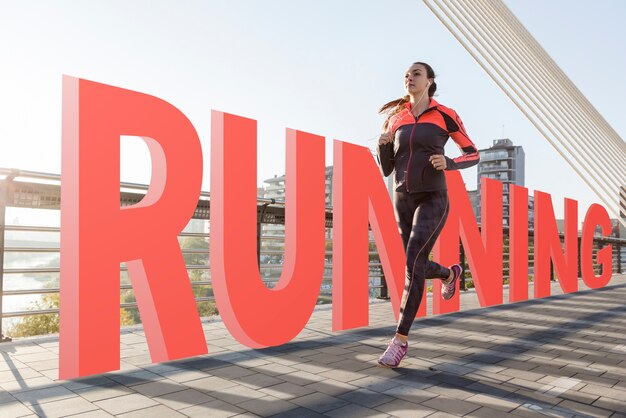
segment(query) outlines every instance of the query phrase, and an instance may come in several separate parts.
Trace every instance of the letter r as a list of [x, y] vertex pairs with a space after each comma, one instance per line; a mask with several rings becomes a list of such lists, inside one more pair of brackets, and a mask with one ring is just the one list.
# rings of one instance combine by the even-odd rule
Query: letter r
[[[61, 215], [61, 281], [59, 377], [65, 379], [120, 369], [120, 262], [126, 262], [139, 308], [152, 360], [158, 362], [207, 353], [207, 348], [185, 265], [177, 238], [195, 210], [200, 192], [202, 175], [202, 155], [199, 139], [190, 121], [172, 105], [155, 97], [115, 87], [66, 76], [63, 81], [63, 113]], [[131, 207], [120, 208], [120, 135], [143, 136], [150, 151], [152, 162], [152, 177], [149, 190], [141, 202]]]

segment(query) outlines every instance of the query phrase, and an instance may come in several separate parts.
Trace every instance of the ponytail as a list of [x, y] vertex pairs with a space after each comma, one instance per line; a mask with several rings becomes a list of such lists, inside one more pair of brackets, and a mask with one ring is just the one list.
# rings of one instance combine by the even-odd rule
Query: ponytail
[[410, 97], [411, 96], [407, 95], [399, 99], [393, 100], [383, 105], [379, 110], [379, 114], [386, 114], [387, 116], [383, 125], [383, 130], [386, 131], [388, 127], [389, 121], [391, 117], [399, 112], [403, 109], [404, 105], [410, 101]]

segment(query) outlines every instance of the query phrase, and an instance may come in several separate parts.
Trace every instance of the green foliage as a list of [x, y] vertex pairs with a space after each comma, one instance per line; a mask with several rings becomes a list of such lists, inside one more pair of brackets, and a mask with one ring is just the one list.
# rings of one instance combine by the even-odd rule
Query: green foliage
[[[47, 314], [31, 315], [24, 317], [22, 321], [14, 325], [7, 333], [9, 336], [16, 338], [55, 333], [59, 333], [59, 315], [56, 313]], [[29, 310], [57, 309], [59, 306], [60, 297], [58, 293], [44, 295], [41, 300], [31, 304]], [[120, 320], [122, 325], [130, 325], [134, 323], [133, 318], [129, 312], [120, 308]], [[51, 284], [48, 288], [54, 287]]]
[[[25, 316], [22, 321], [16, 324], [5, 333], [12, 337], [23, 337], [53, 333], [59, 333], [59, 317], [58, 313]], [[206, 250], [206, 252], [193, 254], [184, 254], [185, 264], [190, 265], [208, 265], [208, 239], [200, 237], [187, 237], [181, 241], [181, 248], [186, 249]], [[27, 310], [59, 309], [59, 293], [44, 294], [40, 301], [33, 302]], [[120, 325], [125, 326], [141, 323], [138, 307], [120, 308]], [[199, 315], [203, 317], [217, 315], [218, 311], [214, 301], [202, 301], [197, 304]], [[193, 286], [194, 297], [213, 297], [213, 290], [211, 285]], [[125, 289], [120, 292], [120, 303], [131, 303], [136, 301], [133, 290]], [[207, 270], [191, 270], [190, 278], [192, 282], [207, 281], [206, 275]], [[47, 283], [46, 288], [58, 288], [59, 284], [58, 276]], [[122, 283], [129, 283], [127, 275], [122, 274]]]
[[[53, 333], [57, 333], [59, 329], [59, 314], [44, 314], [42, 315], [32, 315], [24, 317], [23, 321], [16, 324], [6, 333], [12, 337], [23, 337]], [[58, 308], [59, 304], [59, 294], [48, 294], [43, 297], [41, 301], [34, 302], [28, 310], [41, 310], [45, 309]]]

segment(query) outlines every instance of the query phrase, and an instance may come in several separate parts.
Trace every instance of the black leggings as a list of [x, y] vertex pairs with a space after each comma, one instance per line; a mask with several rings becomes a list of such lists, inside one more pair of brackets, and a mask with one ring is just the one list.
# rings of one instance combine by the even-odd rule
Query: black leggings
[[429, 256], [448, 216], [449, 206], [447, 190], [441, 191], [411, 193], [405, 192], [394, 192], [394, 201], [396, 218], [406, 253], [405, 286], [401, 303], [400, 318], [396, 332], [402, 335], [408, 336], [410, 328], [416, 316], [424, 291], [425, 279], [439, 278], [446, 279], [451, 274], [449, 269], [435, 262], [429, 260]]

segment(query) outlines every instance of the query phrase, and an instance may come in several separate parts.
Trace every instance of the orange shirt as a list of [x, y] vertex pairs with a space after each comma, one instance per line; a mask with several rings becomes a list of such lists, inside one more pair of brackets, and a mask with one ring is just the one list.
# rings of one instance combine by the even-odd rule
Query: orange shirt
[[416, 118], [411, 112], [411, 103], [406, 103], [403, 109], [389, 118], [387, 131], [394, 135], [394, 140], [384, 145], [379, 145], [377, 151], [379, 165], [384, 175], [388, 176], [395, 171], [396, 191], [415, 192], [447, 190], [444, 171], [436, 170], [429, 161], [429, 156], [437, 154], [444, 155], [444, 148], [448, 138], [452, 138], [463, 154], [453, 159], [445, 156], [447, 165], [446, 170], [458, 170], [476, 165], [479, 161], [479, 155], [478, 150], [467, 134], [462, 122], [454, 110], [440, 104], [435, 100], [431, 98], [428, 108]]

